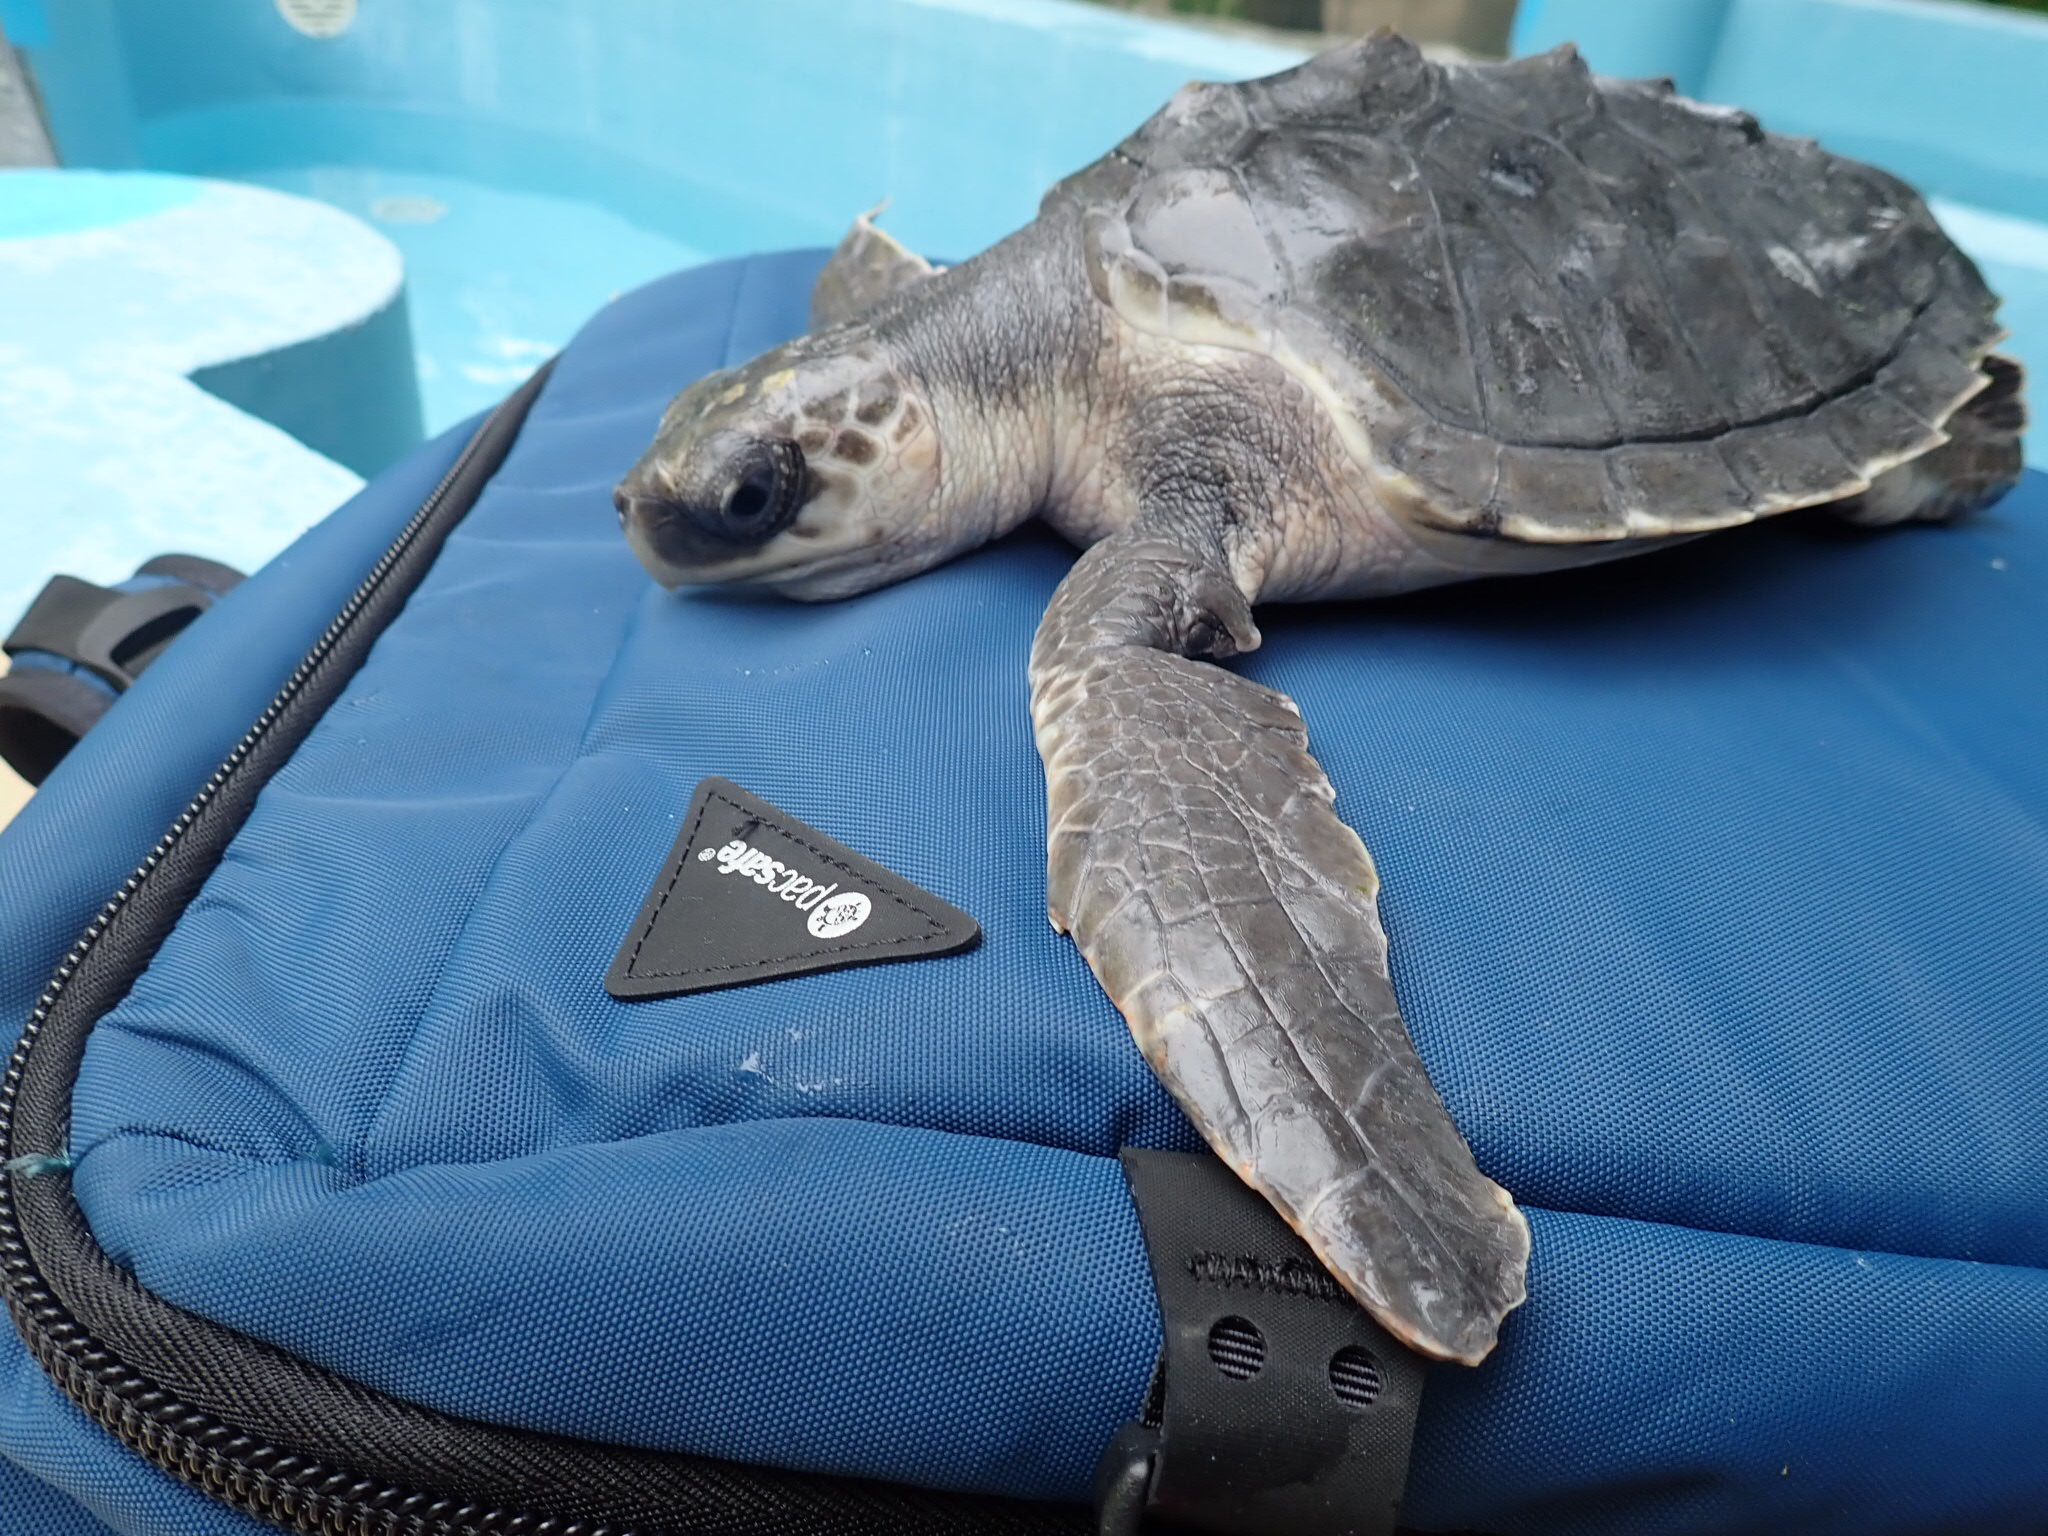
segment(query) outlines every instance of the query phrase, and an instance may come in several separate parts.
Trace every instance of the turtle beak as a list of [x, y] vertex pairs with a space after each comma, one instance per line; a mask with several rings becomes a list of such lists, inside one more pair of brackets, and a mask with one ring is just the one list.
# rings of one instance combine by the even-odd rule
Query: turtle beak
[[809, 483], [802, 451], [794, 440], [726, 429], [666, 447], [659, 441], [623, 478], [613, 496], [627, 540], [650, 570], [667, 584], [734, 579], [762, 566], [762, 558], [801, 510]]
[[705, 564], [704, 540], [694, 529], [679, 502], [666, 498], [638, 492], [622, 484], [613, 494], [620, 525], [630, 547], [655, 578], [671, 588], [683, 582], [692, 568]]
[[710, 584], [747, 584], [762, 571], [763, 561], [758, 547], [740, 546], [706, 533], [701, 525], [704, 516], [674, 498], [639, 493], [624, 485], [613, 495], [627, 543], [655, 580], [669, 589]]
[[628, 484], [621, 484], [614, 492], [613, 499], [622, 531], [637, 549], [644, 543], [653, 546], [668, 525], [680, 519], [681, 507], [671, 500], [631, 489]]

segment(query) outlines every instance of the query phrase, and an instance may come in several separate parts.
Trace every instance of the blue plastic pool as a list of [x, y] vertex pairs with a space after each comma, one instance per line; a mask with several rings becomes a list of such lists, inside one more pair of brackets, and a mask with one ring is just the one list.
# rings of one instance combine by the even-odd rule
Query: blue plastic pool
[[1029, 218], [1046, 183], [1096, 156], [1190, 77], [1239, 78], [1287, 66], [1299, 53], [1060, 0], [522, 0], [366, 2], [335, 36], [308, 36], [271, 0], [0, 0], [0, 20], [31, 61], [67, 165], [155, 169], [243, 180], [323, 199], [369, 220], [404, 251], [429, 430], [491, 404], [615, 293], [682, 265], [745, 251], [834, 241], [857, 212], [891, 198], [890, 227], [915, 247], [969, 253]]

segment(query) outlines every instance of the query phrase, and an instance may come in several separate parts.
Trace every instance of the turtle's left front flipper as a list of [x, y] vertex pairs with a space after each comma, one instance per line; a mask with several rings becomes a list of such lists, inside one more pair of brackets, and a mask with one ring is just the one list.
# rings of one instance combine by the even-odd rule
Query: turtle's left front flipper
[[1038, 632], [1031, 665], [1033, 717], [1049, 790], [1049, 907], [1055, 925], [1070, 932], [1152, 1065], [1220, 1157], [1267, 1197], [1374, 1317], [1417, 1351], [1475, 1364], [1493, 1347], [1501, 1317], [1523, 1300], [1529, 1229], [1507, 1193], [1481, 1173], [1408, 1038], [1390, 984], [1373, 865], [1358, 837], [1332, 811], [1334, 794], [1287, 696], [1194, 657], [1228, 657], [1259, 643], [1247, 601], [1218, 557], [1180, 540], [1127, 530], [1084, 553], [1056, 594]]
[[815, 280], [810, 308], [811, 329], [818, 332], [856, 317], [887, 298], [941, 270], [882, 230], [876, 222], [886, 203], [858, 216]]

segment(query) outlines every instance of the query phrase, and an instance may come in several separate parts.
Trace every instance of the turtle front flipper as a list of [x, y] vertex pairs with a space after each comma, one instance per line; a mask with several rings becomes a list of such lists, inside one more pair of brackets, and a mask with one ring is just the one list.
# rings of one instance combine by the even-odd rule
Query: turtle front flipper
[[858, 216], [815, 280], [810, 309], [811, 330], [822, 330], [858, 316], [885, 298], [934, 274], [939, 269], [880, 229], [876, 221], [886, 203]]
[[1133, 528], [1084, 553], [1055, 595], [1038, 632], [1030, 668], [1034, 725], [1049, 782], [1049, 913], [1071, 934], [1151, 1064], [1216, 1152], [1275, 1207], [1376, 1319], [1416, 1351], [1475, 1364], [1493, 1347], [1501, 1317], [1523, 1300], [1529, 1229], [1507, 1193], [1481, 1173], [1407, 1036], [1391, 989], [1373, 865], [1359, 838], [1332, 811], [1334, 795], [1291, 699], [1196, 657], [1228, 657], [1259, 643], [1247, 600], [1216, 555]]

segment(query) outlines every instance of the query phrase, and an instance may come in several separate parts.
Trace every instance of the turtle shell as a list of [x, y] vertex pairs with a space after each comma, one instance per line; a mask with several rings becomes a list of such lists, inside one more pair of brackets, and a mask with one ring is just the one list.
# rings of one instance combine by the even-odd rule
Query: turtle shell
[[1880, 472], [1947, 440], [1942, 424], [1985, 383], [1979, 364], [1999, 337], [1994, 296], [1911, 190], [1891, 175], [1674, 94], [1670, 84], [1594, 77], [1572, 48], [1511, 62], [1442, 66], [1385, 32], [1262, 80], [1188, 86], [1113, 152], [1048, 193], [1047, 206], [1078, 205], [1089, 274], [1098, 296], [1135, 327], [1187, 341], [1260, 351], [1279, 359], [1326, 404], [1359, 461], [1422, 518], [1454, 530], [1550, 543], [1694, 532], [1858, 493]]

